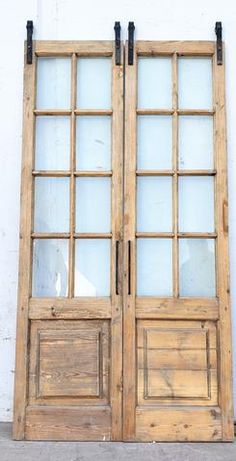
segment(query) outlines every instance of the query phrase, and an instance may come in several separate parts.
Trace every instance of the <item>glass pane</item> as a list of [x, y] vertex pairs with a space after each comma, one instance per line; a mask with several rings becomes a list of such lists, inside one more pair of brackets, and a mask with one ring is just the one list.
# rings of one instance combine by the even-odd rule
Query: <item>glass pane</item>
[[182, 58], [179, 58], [179, 73], [178, 78], [179, 100], [179, 108], [192, 109], [212, 109], [212, 62], [211, 58], [205, 57], [200, 58], [196, 57], [193, 58], [186, 57]]
[[172, 296], [172, 240], [170, 239], [142, 238], [137, 240], [137, 296]]
[[168, 116], [138, 116], [138, 152], [137, 157], [138, 169], [172, 169], [172, 118]]
[[107, 109], [111, 108], [111, 58], [107, 57], [97, 58], [79, 58], [77, 62], [77, 105], [79, 108], [94, 109]]
[[35, 202], [34, 225], [34, 232], [69, 232], [69, 178], [39, 177], [35, 177]]
[[110, 232], [111, 228], [111, 183], [110, 178], [78, 178], [76, 181], [76, 232]]
[[172, 65], [171, 58], [167, 57], [143, 57], [138, 59], [138, 108], [172, 108]]
[[76, 161], [78, 170], [111, 170], [111, 119], [109, 116], [105, 117], [101, 116], [77, 116], [76, 139]]
[[150, 232], [172, 232], [172, 177], [137, 177], [137, 231]]
[[41, 239], [39, 240], [34, 240], [33, 247], [33, 275], [32, 296], [39, 297], [44, 297], [67, 296], [68, 284], [67, 280], [68, 270], [68, 241], [61, 239]]
[[71, 85], [71, 62], [70, 58], [49, 58], [38, 58], [37, 69], [37, 109], [70, 109], [71, 103], [71, 91], [70, 93]]
[[75, 249], [75, 296], [110, 296], [110, 239], [80, 239], [76, 240]]
[[212, 239], [180, 239], [179, 241], [180, 289], [180, 296], [184, 296], [211, 297], [215, 296], [215, 241]]
[[70, 117], [52, 116], [41, 116], [36, 118], [36, 135], [35, 158], [35, 170], [68, 170], [70, 166]]
[[179, 169], [213, 169], [213, 118], [206, 116], [179, 116]]
[[214, 232], [214, 177], [200, 177], [179, 177], [179, 228], [180, 232]]

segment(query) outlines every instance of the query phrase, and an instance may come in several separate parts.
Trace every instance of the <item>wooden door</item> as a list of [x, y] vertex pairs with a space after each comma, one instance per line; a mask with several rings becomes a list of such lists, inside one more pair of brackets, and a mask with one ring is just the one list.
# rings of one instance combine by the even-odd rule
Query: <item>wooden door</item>
[[124, 240], [124, 370], [123, 430], [124, 440], [154, 441], [212, 441], [233, 439], [231, 381], [231, 346], [228, 269], [228, 244], [224, 90], [224, 67], [216, 63], [215, 46], [213, 42], [138, 42], [135, 49], [133, 66], [126, 63], [125, 145]]
[[125, 80], [122, 65], [115, 65], [113, 42], [53, 42], [35, 41], [33, 64], [25, 64], [24, 88], [24, 116], [21, 214], [19, 290], [16, 357], [15, 403], [13, 433], [15, 439], [72, 440], [201, 441], [233, 440], [231, 381], [231, 339], [228, 270], [227, 189], [224, 98], [224, 66], [216, 65], [215, 42], [136, 42], [133, 65], [128, 65], [125, 49]]
[[24, 119], [21, 214], [19, 293], [16, 357], [15, 405], [13, 434], [15, 439], [82, 440], [116, 440], [122, 437], [121, 405], [122, 379], [122, 316], [120, 270], [122, 231], [122, 189], [121, 185], [123, 132], [123, 80], [122, 67], [114, 64], [114, 42], [53, 42], [35, 41], [34, 46], [33, 64], [25, 64], [24, 83]]

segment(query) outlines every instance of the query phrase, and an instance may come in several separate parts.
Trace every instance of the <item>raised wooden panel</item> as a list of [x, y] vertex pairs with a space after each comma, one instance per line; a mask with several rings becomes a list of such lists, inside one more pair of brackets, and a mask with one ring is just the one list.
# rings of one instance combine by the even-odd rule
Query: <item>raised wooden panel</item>
[[62, 333], [53, 332], [49, 330], [48, 331], [39, 333], [39, 384], [38, 395], [42, 397], [57, 396], [99, 397], [102, 378], [100, 375], [100, 356], [99, 352], [101, 344], [101, 331], [92, 332], [88, 330], [66, 330]]
[[217, 369], [216, 346], [216, 327], [213, 322], [193, 321], [149, 321], [138, 321], [138, 402], [141, 404], [164, 403], [165, 401], [174, 404], [188, 405], [190, 403], [200, 405], [213, 405], [217, 404]]
[[29, 390], [30, 398], [30, 403], [37, 404], [41, 404], [46, 402], [50, 405], [64, 404], [89, 403], [93, 405], [106, 403], [108, 400], [108, 378], [109, 330], [107, 321], [63, 321], [59, 320], [54, 322], [46, 321], [33, 321], [31, 327], [31, 345], [32, 343], [30, 362], [30, 386]]

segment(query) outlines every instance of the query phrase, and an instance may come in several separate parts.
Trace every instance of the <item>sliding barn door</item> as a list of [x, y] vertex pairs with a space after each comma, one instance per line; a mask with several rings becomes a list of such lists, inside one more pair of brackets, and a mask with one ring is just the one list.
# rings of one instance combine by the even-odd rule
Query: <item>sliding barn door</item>
[[217, 64], [214, 42], [136, 42], [133, 64], [128, 64], [128, 49], [125, 50], [125, 78], [122, 65], [115, 65], [114, 42], [49, 42], [35, 41], [33, 64], [25, 64], [24, 116], [18, 319], [17, 328], [14, 433], [15, 439], [71, 440], [204, 441], [233, 440], [231, 381], [231, 342], [228, 265], [227, 189], [224, 98], [224, 66]]
[[122, 96], [123, 84], [122, 66], [115, 66], [112, 42], [34, 42], [33, 64], [25, 64], [24, 121], [20, 253], [19, 298], [17, 341], [14, 431], [14, 439], [107, 440], [121, 438], [122, 318], [119, 272], [120, 266], [122, 222], [122, 172], [123, 100]]
[[124, 439], [144, 441], [204, 441], [233, 440], [231, 385], [231, 349], [228, 270], [228, 243], [224, 95], [224, 68], [216, 63], [214, 42], [137, 42], [133, 65], [126, 64], [125, 144], [124, 243], [124, 406], [123, 421]]

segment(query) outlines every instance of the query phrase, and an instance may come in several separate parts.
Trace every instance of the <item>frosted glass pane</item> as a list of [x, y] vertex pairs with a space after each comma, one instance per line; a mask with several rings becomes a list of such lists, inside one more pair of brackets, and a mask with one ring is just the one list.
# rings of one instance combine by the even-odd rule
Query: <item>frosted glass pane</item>
[[111, 58], [107, 57], [100, 58], [79, 58], [77, 62], [77, 105], [79, 108], [96, 109], [107, 109], [111, 108]]
[[75, 249], [75, 296], [110, 296], [110, 239], [82, 239], [80, 240], [76, 240]]
[[182, 232], [214, 232], [214, 177], [202, 177], [179, 177], [179, 230]]
[[172, 231], [172, 177], [137, 177], [137, 230], [145, 232], [168, 232]]
[[178, 79], [179, 101], [179, 108], [194, 109], [212, 109], [212, 62], [211, 58], [200, 57], [202, 58], [195, 57], [193, 58], [183, 57], [185, 58], [179, 58], [179, 72]]
[[138, 59], [138, 108], [172, 108], [172, 69], [171, 58], [167, 57], [143, 57]]
[[77, 170], [111, 170], [111, 118], [107, 116], [80, 116], [77, 117], [76, 138], [76, 154]]
[[172, 118], [168, 116], [138, 116], [138, 138], [137, 159], [138, 169], [172, 169]]
[[137, 296], [172, 296], [172, 239], [159, 239], [149, 238], [142, 239], [137, 239]]
[[33, 247], [33, 275], [32, 296], [39, 297], [46, 297], [67, 296], [68, 284], [67, 280], [68, 270], [68, 241], [61, 239], [43, 239], [41, 240], [34, 240]]
[[180, 239], [179, 243], [180, 287], [180, 296], [184, 296], [211, 297], [215, 296], [215, 241], [212, 239]]
[[69, 232], [69, 178], [60, 178], [48, 177], [44, 178], [40, 177], [35, 177], [35, 202], [34, 225], [34, 232]]
[[71, 103], [71, 62], [70, 58], [53, 58], [38, 58], [37, 69], [37, 109], [70, 109]]
[[70, 117], [52, 116], [41, 116], [36, 118], [36, 135], [35, 158], [35, 170], [68, 170], [70, 166]]
[[213, 118], [205, 116], [179, 116], [179, 169], [213, 169]]
[[76, 181], [76, 232], [110, 232], [111, 228], [111, 183], [110, 178], [78, 178]]

